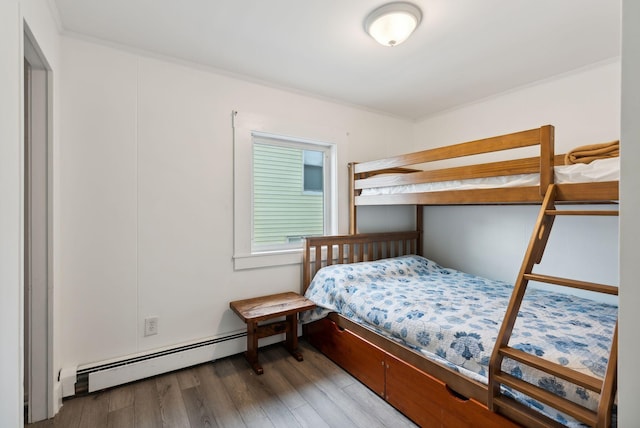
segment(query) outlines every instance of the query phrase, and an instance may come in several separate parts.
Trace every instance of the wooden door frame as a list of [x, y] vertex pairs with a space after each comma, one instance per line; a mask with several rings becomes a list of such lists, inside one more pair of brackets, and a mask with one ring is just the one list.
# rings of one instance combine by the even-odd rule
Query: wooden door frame
[[52, 222], [52, 83], [51, 70], [31, 31], [25, 23], [24, 28], [24, 110], [24, 165], [23, 187], [24, 205], [23, 233], [24, 259], [24, 277], [23, 286], [25, 315], [24, 320], [24, 349], [25, 355], [24, 382], [26, 405], [26, 422], [33, 422], [53, 417], [53, 327]]

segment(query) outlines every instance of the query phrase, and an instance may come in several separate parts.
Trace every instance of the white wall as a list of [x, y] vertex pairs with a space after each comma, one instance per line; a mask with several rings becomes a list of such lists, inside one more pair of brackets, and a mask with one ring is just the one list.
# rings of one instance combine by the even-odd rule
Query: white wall
[[[555, 126], [555, 141], [556, 153], [563, 153], [576, 146], [619, 139], [620, 133], [620, 62], [609, 62], [504, 94], [423, 120], [415, 126], [416, 150], [491, 136], [551, 124]], [[538, 210], [535, 206], [496, 206], [468, 207], [429, 207], [425, 209], [425, 250], [428, 256], [445, 265], [492, 278], [513, 282], [519, 270], [534, 225]], [[597, 218], [557, 218], [542, 262], [537, 271], [554, 275], [618, 285], [618, 219], [613, 217]]]
[[[399, 148], [386, 145], [390, 137], [407, 143], [408, 151], [412, 123], [224, 76], [193, 66], [156, 59], [73, 38], [63, 38], [62, 112], [63, 116], [60, 158], [61, 176], [61, 236], [60, 263], [62, 279], [62, 367], [89, 363], [236, 331], [245, 327], [228, 308], [229, 300], [300, 288], [300, 265], [233, 271], [233, 146], [231, 122], [232, 109], [295, 124], [295, 129], [324, 127], [343, 131], [349, 134], [338, 165], [346, 165], [347, 159], [387, 156]], [[340, 230], [346, 233], [346, 166], [340, 173]], [[144, 317], [159, 316], [159, 335], [143, 337]]]
[[640, 288], [637, 283], [640, 276], [640, 265], [638, 261], [638, 242], [640, 242], [640, 229], [638, 222], [640, 215], [640, 195], [638, 188], [640, 165], [640, 85], [640, 11], [640, 3], [634, 0], [623, 0], [622, 87], [622, 112], [621, 143], [622, 157], [620, 245], [620, 293], [621, 299], [619, 316], [620, 320], [619, 353], [619, 427], [636, 427], [640, 418], [640, 408], [637, 404], [637, 388], [640, 383], [640, 372], [637, 368], [637, 356], [640, 352], [640, 343], [638, 339], [638, 309], [640, 305]]
[[547, 124], [555, 125], [555, 143], [556, 153], [563, 153], [577, 146], [619, 138], [620, 129], [620, 61], [611, 61], [533, 84], [527, 87], [502, 94], [421, 120], [415, 128], [414, 150], [429, 148], [538, 127]]

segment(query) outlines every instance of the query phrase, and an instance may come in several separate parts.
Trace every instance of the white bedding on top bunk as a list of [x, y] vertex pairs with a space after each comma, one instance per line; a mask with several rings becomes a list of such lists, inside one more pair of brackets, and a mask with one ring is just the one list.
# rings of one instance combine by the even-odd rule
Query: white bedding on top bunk
[[[539, 185], [539, 174], [520, 174], [516, 175], [436, 182], [363, 189], [361, 195], [364, 196], [428, 192], [452, 190], [460, 190], [535, 186]], [[613, 181], [618, 181], [620, 174], [620, 164], [619, 157], [593, 161], [589, 164], [577, 164], [557, 166], [554, 169], [554, 183], [559, 184]]]

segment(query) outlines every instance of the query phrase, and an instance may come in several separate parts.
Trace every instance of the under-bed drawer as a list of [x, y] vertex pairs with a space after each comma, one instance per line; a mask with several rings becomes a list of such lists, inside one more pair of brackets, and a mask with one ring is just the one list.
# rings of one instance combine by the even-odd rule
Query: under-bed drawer
[[[518, 427], [510, 421], [497, 414], [490, 411], [482, 404], [472, 399], [467, 399], [458, 395], [449, 389], [446, 384], [414, 367], [392, 356], [387, 354], [386, 365], [386, 400], [395, 407], [421, 426], [430, 427]], [[411, 382], [406, 381], [411, 378]]]
[[386, 353], [376, 346], [346, 330], [342, 330], [333, 322], [325, 318], [305, 326], [305, 333], [310, 343], [327, 356], [379, 395], [384, 397], [385, 379], [385, 368], [384, 364]]
[[392, 405], [421, 426], [428, 427], [518, 427], [514, 423], [503, 417], [490, 411], [481, 403], [473, 399], [467, 399], [450, 390], [445, 383], [417, 368], [395, 357], [372, 343], [349, 331], [339, 328], [337, 324], [329, 319], [325, 318], [305, 325], [305, 335], [311, 344], [375, 392], [383, 397]]

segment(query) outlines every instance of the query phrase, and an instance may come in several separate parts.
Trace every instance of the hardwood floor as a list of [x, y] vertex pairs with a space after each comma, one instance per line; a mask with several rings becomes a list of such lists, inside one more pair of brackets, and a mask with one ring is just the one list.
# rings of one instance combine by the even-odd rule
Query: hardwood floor
[[29, 428], [130, 427], [144, 428], [173, 427], [197, 428], [204, 427], [393, 427], [415, 427], [413, 423], [301, 339], [299, 344], [305, 360], [298, 363], [282, 346], [274, 345], [260, 350], [260, 360], [264, 368], [264, 374], [257, 377], [242, 355], [238, 355], [81, 397], [66, 400], [58, 415], [53, 419], [24, 426]]

